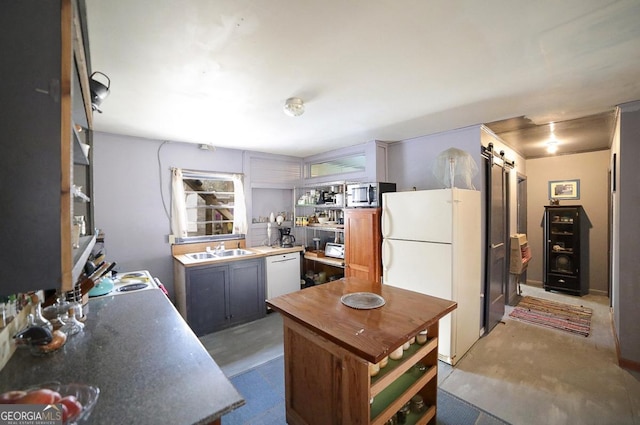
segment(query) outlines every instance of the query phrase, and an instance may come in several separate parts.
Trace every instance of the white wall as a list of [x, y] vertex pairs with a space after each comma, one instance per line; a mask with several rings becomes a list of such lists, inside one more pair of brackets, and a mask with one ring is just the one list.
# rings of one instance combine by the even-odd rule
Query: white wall
[[[418, 190], [439, 189], [443, 188], [434, 175], [432, 170], [437, 157], [444, 150], [453, 147], [463, 150], [470, 154], [480, 168], [480, 125], [414, 138], [392, 143], [387, 148], [389, 181], [397, 184], [397, 191], [410, 190], [414, 187]], [[481, 181], [480, 172], [471, 180], [476, 189], [481, 188]]]
[[94, 133], [94, 202], [96, 227], [105, 231], [106, 260], [118, 262], [116, 269], [121, 271], [146, 269], [161, 280], [173, 295], [173, 269], [170, 245], [167, 240], [170, 230], [170, 221], [166, 212], [170, 210], [170, 167], [238, 173], [243, 173], [243, 160], [242, 151], [218, 149], [214, 152], [198, 149], [197, 144], [169, 143], [164, 144], [160, 141], [102, 133]]
[[640, 263], [638, 255], [640, 251], [640, 227], [638, 223], [638, 212], [640, 208], [640, 174], [638, 164], [640, 156], [640, 102], [634, 102], [620, 106], [618, 131], [616, 151], [618, 160], [617, 189], [614, 198], [614, 268], [613, 297], [616, 302], [614, 306], [615, 327], [619, 342], [619, 353], [621, 365], [640, 372], [640, 334], [639, 330], [640, 316]]
[[610, 154], [608, 150], [580, 154], [556, 156], [527, 160], [528, 182], [528, 203], [529, 243], [532, 253], [532, 259], [528, 268], [527, 279], [541, 284], [543, 277], [543, 253], [544, 245], [542, 223], [544, 212], [544, 206], [549, 205], [548, 181], [580, 179], [580, 200], [562, 200], [559, 205], [582, 205], [588, 219], [589, 229], [589, 292], [608, 296], [608, 260], [607, 239], [608, 231], [607, 206], [609, 193], [608, 182], [608, 173]]
[[613, 165], [614, 154], [617, 162], [615, 172], [612, 164], [612, 177], [616, 182], [616, 191], [613, 191], [613, 185], [612, 183], [611, 206], [611, 232], [609, 249], [611, 253], [611, 272], [610, 276], [611, 282], [611, 303], [614, 325], [616, 334], [619, 334], [620, 312], [620, 292], [619, 288], [620, 260], [619, 248], [620, 242], [620, 202], [617, 190], [620, 182], [620, 128], [620, 112], [618, 108], [615, 127], [610, 154]]

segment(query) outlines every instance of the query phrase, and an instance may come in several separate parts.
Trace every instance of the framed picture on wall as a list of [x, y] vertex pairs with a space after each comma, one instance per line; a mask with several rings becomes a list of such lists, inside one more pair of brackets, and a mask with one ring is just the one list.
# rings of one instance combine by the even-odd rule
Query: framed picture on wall
[[567, 180], [549, 181], [549, 200], [557, 199], [558, 200], [575, 200], [580, 199], [580, 179], [575, 179], [573, 180]]

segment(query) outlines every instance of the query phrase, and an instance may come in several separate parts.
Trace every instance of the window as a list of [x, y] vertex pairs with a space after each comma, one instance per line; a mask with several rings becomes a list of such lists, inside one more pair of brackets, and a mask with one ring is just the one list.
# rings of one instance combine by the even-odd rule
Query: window
[[309, 174], [310, 178], [327, 176], [337, 174], [341, 174], [354, 172], [365, 171], [366, 163], [366, 158], [365, 154], [358, 154], [345, 157], [310, 164], [309, 169]]
[[184, 170], [174, 168], [172, 183], [173, 194], [172, 205], [172, 233], [179, 238], [206, 237], [213, 237], [221, 235], [236, 235], [246, 233], [246, 211], [242, 176], [237, 174], [229, 174]]
[[232, 180], [221, 179], [183, 178], [186, 199], [188, 236], [202, 236], [228, 234], [233, 234], [234, 210], [234, 193]]

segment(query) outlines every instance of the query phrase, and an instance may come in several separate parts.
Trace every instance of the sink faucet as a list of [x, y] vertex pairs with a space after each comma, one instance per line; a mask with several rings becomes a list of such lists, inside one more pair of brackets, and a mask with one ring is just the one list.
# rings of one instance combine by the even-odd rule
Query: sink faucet
[[215, 253], [226, 250], [225, 249], [225, 247], [224, 242], [221, 242], [213, 249], [209, 246], [206, 247], [206, 252], [215, 255]]

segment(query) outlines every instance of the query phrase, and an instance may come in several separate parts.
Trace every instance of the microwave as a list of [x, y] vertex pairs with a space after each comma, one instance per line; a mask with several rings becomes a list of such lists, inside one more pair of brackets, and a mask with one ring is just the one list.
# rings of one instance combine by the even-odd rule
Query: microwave
[[396, 192], [396, 183], [376, 182], [378, 183], [357, 183], [347, 184], [346, 195], [346, 207], [369, 207], [371, 208], [380, 207], [382, 203], [382, 194], [388, 192]]

